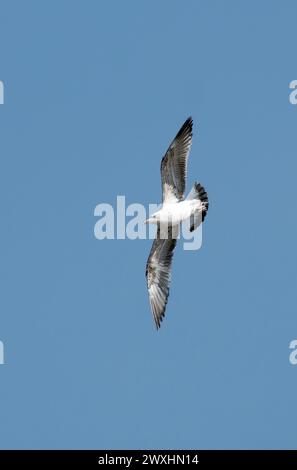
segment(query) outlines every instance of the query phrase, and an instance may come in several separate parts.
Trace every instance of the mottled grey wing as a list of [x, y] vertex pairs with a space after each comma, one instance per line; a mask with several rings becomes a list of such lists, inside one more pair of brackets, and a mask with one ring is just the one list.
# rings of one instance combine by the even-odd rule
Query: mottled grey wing
[[161, 176], [162, 182], [163, 202], [171, 202], [183, 199], [185, 190], [187, 169], [187, 162], [192, 140], [192, 130], [193, 122], [190, 116], [185, 122], [177, 134], [167, 151], [161, 162]]
[[169, 228], [168, 239], [160, 238], [160, 228], [158, 227], [157, 235], [153, 243], [146, 267], [147, 284], [151, 309], [157, 329], [160, 327], [162, 319], [164, 318], [166, 306], [169, 294], [169, 289], [171, 274], [171, 266], [175, 245], [176, 247], [177, 233], [172, 233], [172, 229]]

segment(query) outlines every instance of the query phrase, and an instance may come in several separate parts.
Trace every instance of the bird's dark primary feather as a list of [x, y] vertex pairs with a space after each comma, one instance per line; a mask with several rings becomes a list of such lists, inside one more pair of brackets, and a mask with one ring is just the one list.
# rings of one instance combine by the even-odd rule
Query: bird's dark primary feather
[[161, 162], [161, 174], [163, 198], [163, 203], [171, 199], [182, 200], [184, 196], [186, 182], [187, 168], [187, 162], [192, 140], [192, 135], [193, 121], [190, 116], [185, 122], [170, 145], [166, 153]]

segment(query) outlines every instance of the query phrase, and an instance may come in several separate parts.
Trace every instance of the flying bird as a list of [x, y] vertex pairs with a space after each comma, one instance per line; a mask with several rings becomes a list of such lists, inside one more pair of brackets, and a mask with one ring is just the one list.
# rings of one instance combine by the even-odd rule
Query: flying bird
[[163, 199], [161, 209], [150, 216], [145, 223], [157, 224], [157, 234], [152, 246], [147, 262], [146, 269], [147, 286], [150, 304], [156, 328], [160, 327], [165, 314], [166, 305], [168, 300], [172, 260], [181, 222], [189, 219], [191, 231], [195, 230], [204, 220], [209, 206], [207, 193], [202, 185], [195, 182], [192, 189], [186, 199], [184, 199], [187, 171], [187, 162], [192, 140], [193, 119], [189, 117], [182, 126], [161, 161], [161, 175]]

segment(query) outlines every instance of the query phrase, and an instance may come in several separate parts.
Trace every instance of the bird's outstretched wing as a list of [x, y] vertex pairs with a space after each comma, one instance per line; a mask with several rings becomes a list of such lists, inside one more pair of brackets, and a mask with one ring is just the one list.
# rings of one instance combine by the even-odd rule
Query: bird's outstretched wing
[[174, 250], [177, 240], [178, 232], [178, 228], [169, 227], [168, 234], [168, 238], [161, 238], [160, 227], [158, 226], [157, 235], [153, 243], [149, 257], [147, 261], [146, 270], [147, 284], [151, 309], [157, 329], [159, 328], [163, 319], [165, 314], [165, 310], [169, 294], [169, 288], [171, 273], [171, 266]]
[[170, 145], [166, 153], [161, 162], [161, 174], [163, 198], [163, 203], [170, 202], [175, 202], [183, 199], [185, 190], [188, 157], [192, 141], [192, 131], [193, 121], [190, 116], [185, 122]]

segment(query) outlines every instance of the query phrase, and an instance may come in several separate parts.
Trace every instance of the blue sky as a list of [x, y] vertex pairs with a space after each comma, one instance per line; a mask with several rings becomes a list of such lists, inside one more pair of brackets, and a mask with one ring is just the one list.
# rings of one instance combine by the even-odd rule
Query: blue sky
[[[296, 26], [297, 4], [293, 1], [131, 1], [11, 1], [0, 2], [0, 80], [4, 82], [5, 104], [0, 106], [1, 198], [1, 265], [0, 336], [5, 348], [5, 365], [0, 365], [0, 448], [111, 448], [173, 448], [297, 448], [296, 409], [297, 367], [289, 363], [289, 343], [297, 337], [296, 290], [296, 199], [296, 133], [297, 107], [289, 103], [289, 83], [296, 78]], [[161, 200], [159, 165], [163, 153], [188, 114], [194, 117], [194, 139], [189, 164], [188, 190], [195, 179], [206, 185], [211, 204], [203, 232], [203, 245], [200, 251], [183, 251], [180, 244], [175, 253], [171, 291], [166, 318], [159, 332], [154, 329], [148, 302], [144, 272], [151, 240], [97, 240], [94, 236], [94, 207], [101, 202], [115, 203], [117, 195], [125, 194], [127, 203], [139, 202], [147, 205]]]

